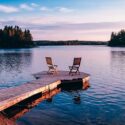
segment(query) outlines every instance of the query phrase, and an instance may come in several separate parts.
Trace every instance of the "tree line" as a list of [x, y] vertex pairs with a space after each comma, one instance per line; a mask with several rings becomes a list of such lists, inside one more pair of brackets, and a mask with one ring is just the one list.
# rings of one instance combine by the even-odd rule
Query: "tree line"
[[125, 46], [125, 30], [122, 30], [117, 33], [113, 32], [112, 32], [110, 41], [108, 43], [109, 46]]
[[2, 29], [0, 29], [0, 48], [17, 48], [28, 47], [32, 47], [34, 45], [32, 35], [30, 32], [30, 30], [25, 29], [24, 31], [18, 26], [12, 27], [14, 26], [6, 26]]
[[38, 41], [34, 41], [34, 44], [37, 46], [53, 46], [57, 45], [55, 46], [62, 45], [107, 45], [107, 42], [99, 41], [84, 41], [74, 40], [60, 41], [54, 41], [44, 40], [40, 40]]
[[[24, 31], [18, 26], [6, 26], [2, 29], [0, 29], [0, 48], [18, 48], [29, 47], [33, 47], [35, 45], [39, 46], [40, 45], [46, 46], [47, 45], [107, 45], [107, 43], [106, 42], [96, 41], [80, 41], [76, 40], [60, 41], [49, 41], [47, 40], [33, 41], [32, 33], [31, 35], [30, 30], [26, 29]], [[112, 31], [111, 37], [109, 42], [108, 40], [108, 46], [125, 46], [125, 30], [122, 30], [117, 33], [113, 32]]]

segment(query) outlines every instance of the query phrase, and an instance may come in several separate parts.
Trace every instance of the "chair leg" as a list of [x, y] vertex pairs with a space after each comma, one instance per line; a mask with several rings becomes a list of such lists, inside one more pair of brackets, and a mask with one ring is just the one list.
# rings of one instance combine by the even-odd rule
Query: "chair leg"
[[50, 67], [49, 70], [47, 72], [49, 75], [50, 71]]
[[80, 72], [78, 68], [77, 71], [80, 76]]
[[58, 74], [58, 72], [55, 68], [55, 74]]
[[80, 68], [77, 68], [75, 74], [80, 74], [79, 69]]
[[78, 68], [73, 72], [72, 73], [72, 69], [70, 69], [69, 74], [69, 75], [72, 74], [73, 76], [73, 73], [76, 74], [80, 74], [79, 68]]
[[53, 71], [51, 71], [50, 67], [47, 73], [49, 74], [53, 74]]
[[72, 72], [72, 69], [70, 69], [69, 74], [69, 76]]

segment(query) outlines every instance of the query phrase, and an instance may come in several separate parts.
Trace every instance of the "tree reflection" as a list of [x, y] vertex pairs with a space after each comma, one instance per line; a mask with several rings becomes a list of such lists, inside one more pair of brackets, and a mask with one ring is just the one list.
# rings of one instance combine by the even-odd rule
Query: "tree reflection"
[[5, 52], [0, 52], [0, 86], [3, 87], [8, 87], [16, 85], [20, 82], [24, 81], [29, 80], [28, 78], [31, 73], [28, 74], [29, 71], [30, 73], [30, 69], [32, 64], [32, 52], [29, 50], [17, 50], [19, 51], [13, 50]]
[[26, 68], [31, 65], [32, 58], [32, 54], [29, 50], [29, 52], [25, 52], [13, 53], [1, 53], [0, 56], [0, 71], [4, 71], [2, 70], [7, 71], [16, 71], [21, 72], [22, 68], [26, 67], [24, 68]]
[[125, 66], [125, 51], [111, 51], [111, 67], [117, 69], [121, 69], [121, 72], [123, 68], [124, 70]]

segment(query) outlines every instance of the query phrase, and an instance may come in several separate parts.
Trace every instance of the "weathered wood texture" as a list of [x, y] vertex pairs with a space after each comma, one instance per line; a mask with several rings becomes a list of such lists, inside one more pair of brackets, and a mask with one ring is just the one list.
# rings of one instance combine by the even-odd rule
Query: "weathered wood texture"
[[85, 79], [85, 78], [91, 76], [89, 74], [82, 72], [79, 74], [69, 75], [69, 72], [67, 71], [59, 71], [59, 73], [54, 75], [50, 74], [46, 74], [48, 73], [45, 71], [41, 72], [38, 73], [34, 74], [33, 74], [35, 78], [41, 78], [39, 79], [47, 77], [46, 78], [49, 80], [53, 79], [54, 80], [70, 80], [82, 78]]
[[39, 79], [26, 83], [16, 87], [4, 89], [0, 90], [0, 111], [1, 111], [10, 107], [22, 101], [23, 100], [28, 98], [34, 95], [42, 92], [43, 93], [49, 90], [51, 90], [55, 88], [60, 84], [61, 84], [61, 80], [70, 80], [82, 78], [84, 83], [85, 82], [88, 80], [89, 80], [89, 74], [84, 73], [80, 73], [80, 75], [72, 75], [74, 76], [69, 75], [67, 71], [60, 71], [58, 75], [52, 75], [45, 73], [47, 72], [42, 72], [35, 74], [34, 73], [34, 77], [39, 78]]

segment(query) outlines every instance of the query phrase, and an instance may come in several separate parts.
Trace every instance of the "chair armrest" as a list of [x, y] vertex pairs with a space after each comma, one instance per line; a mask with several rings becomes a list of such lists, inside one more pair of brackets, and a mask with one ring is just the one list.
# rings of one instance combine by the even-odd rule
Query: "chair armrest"
[[73, 67], [74, 66], [69, 66], [69, 69], [72, 69]]
[[58, 65], [53, 65], [54, 67], [58, 67]]
[[80, 67], [78, 66], [74, 66], [76, 65], [72, 66], [69, 66], [70, 71], [72, 69], [78, 69]]

